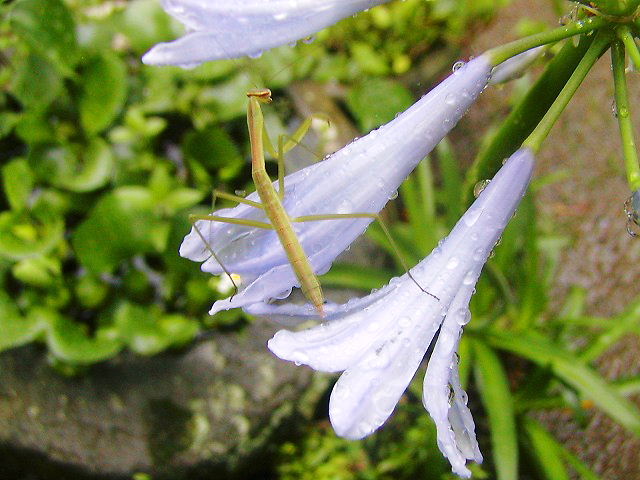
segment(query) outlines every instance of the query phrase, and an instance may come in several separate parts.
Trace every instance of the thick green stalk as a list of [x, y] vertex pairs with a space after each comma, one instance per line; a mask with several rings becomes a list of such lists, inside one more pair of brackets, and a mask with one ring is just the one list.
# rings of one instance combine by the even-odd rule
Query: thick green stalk
[[625, 49], [622, 41], [616, 40], [612, 45], [612, 67], [615, 91], [616, 110], [622, 144], [627, 180], [631, 191], [637, 191], [640, 187], [640, 166], [634, 136], [633, 126], [630, 114], [630, 109], [628, 91], [625, 70]]
[[475, 159], [465, 178], [464, 190], [465, 194], [465, 205], [471, 202], [474, 185], [482, 179], [491, 178], [500, 167], [503, 160], [515, 152], [534, 129], [555, 100], [593, 41], [593, 36], [582, 36], [577, 46], [571, 41], [566, 42], [524, 97], [513, 109], [497, 130], [482, 147]]
[[603, 17], [591, 17], [551, 30], [543, 32], [523, 38], [489, 50], [484, 54], [489, 56], [492, 65], [497, 65], [512, 57], [530, 49], [543, 45], [554, 43], [563, 39], [595, 30], [609, 24], [609, 21]]
[[606, 50], [610, 43], [611, 39], [609, 34], [598, 34], [562, 90], [540, 122], [529, 136], [523, 143], [523, 147], [528, 147], [537, 152], [553, 126], [594, 64]]

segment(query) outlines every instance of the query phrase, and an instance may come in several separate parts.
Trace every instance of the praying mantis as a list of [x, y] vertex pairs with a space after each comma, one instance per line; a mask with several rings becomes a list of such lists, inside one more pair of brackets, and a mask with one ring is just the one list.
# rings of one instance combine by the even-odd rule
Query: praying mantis
[[[285, 191], [284, 178], [284, 154], [300, 143], [314, 118], [324, 119], [322, 115], [313, 115], [306, 119], [285, 144], [282, 135], [278, 141], [277, 153], [266, 132], [261, 105], [272, 102], [271, 90], [264, 88], [247, 91], [248, 103], [247, 120], [251, 150], [252, 177], [260, 202], [256, 202], [245, 198], [214, 190], [214, 197], [225, 198], [263, 210], [270, 223], [252, 220], [229, 218], [217, 215], [190, 215], [189, 219], [208, 251], [220, 265], [225, 273], [231, 278], [231, 274], [222, 263], [195, 222], [202, 220], [243, 225], [260, 228], [275, 230], [304, 295], [314, 307], [320, 317], [325, 317], [324, 296], [320, 283], [293, 227], [293, 222], [303, 222], [352, 218], [370, 218], [379, 222], [383, 231], [410, 277], [413, 279], [400, 255], [399, 251], [388, 230], [378, 213], [349, 213], [314, 215], [290, 217], [283, 205]], [[265, 149], [278, 160], [278, 190], [276, 190], [266, 170], [265, 161]], [[414, 280], [420, 289], [431, 296], [437, 298], [425, 290]]]

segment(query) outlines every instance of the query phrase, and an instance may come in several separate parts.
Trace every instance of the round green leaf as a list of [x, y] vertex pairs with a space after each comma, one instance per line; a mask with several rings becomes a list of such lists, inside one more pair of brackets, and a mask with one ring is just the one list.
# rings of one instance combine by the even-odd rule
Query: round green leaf
[[108, 53], [104, 53], [90, 60], [83, 71], [82, 82], [82, 93], [79, 101], [80, 119], [84, 130], [91, 134], [96, 134], [108, 127], [121, 110], [126, 99], [127, 87], [127, 77], [125, 65], [116, 55]]

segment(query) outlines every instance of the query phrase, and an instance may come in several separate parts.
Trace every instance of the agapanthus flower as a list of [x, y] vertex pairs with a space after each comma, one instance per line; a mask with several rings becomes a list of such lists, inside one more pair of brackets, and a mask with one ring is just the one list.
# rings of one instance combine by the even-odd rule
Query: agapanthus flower
[[181, 38], [169, 43], [161, 43], [153, 47], [143, 58], [144, 63], [154, 65], [172, 65], [192, 67], [206, 61], [260, 55], [263, 51], [308, 37], [348, 16], [383, 3], [390, 0], [185, 0], [162, 0], [163, 9], [187, 26], [189, 31]]
[[[386, 421], [417, 370], [432, 340], [437, 337], [425, 374], [423, 402], [436, 424], [439, 448], [450, 462], [454, 473], [466, 477], [471, 475], [465, 464], [467, 460], [482, 461], [474, 430], [474, 425], [458, 375], [457, 349], [463, 327], [470, 319], [469, 302], [483, 266], [524, 194], [529, 183], [534, 165], [534, 156], [531, 150], [524, 148], [512, 155], [449, 234], [429, 256], [409, 271], [414, 279], [407, 274], [391, 280], [387, 286], [362, 298], [354, 299], [342, 305], [326, 305], [327, 316], [319, 326], [296, 332], [281, 330], [269, 341], [268, 346], [278, 357], [325, 372], [344, 372], [335, 385], [330, 398], [329, 411], [331, 422], [337, 434], [350, 439], [360, 439], [370, 434]], [[251, 313], [268, 316], [276, 320], [298, 322], [318, 317], [312, 306], [254, 304], [245, 309]]]
[[[324, 160], [285, 177], [284, 207], [291, 218], [310, 215], [345, 213], [378, 213], [422, 158], [427, 155], [457, 122], [486, 85], [492, 68], [487, 58], [480, 56], [461, 67], [406, 111], [387, 124], [348, 145]], [[275, 231], [258, 228], [199, 220], [197, 227], [226, 269], [242, 276], [242, 290], [230, 299], [220, 300], [213, 305], [210, 313], [287, 296], [298, 282]], [[294, 223], [295, 230], [315, 272], [321, 274], [327, 271], [336, 257], [358, 237], [372, 220], [368, 218], [344, 219]], [[214, 274], [223, 274], [223, 269], [214, 258], [198, 233], [193, 228], [181, 244], [180, 255], [195, 261], [203, 261], [202, 270]], [[234, 208], [218, 210], [215, 215], [232, 218], [268, 222], [263, 210], [244, 204]], [[246, 198], [258, 201], [256, 193]]]

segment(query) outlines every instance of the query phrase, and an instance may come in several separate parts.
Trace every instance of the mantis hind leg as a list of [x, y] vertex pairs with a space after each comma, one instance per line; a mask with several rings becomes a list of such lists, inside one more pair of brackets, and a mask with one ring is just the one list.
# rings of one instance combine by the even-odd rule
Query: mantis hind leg
[[420, 285], [411, 273], [406, 262], [401, 254], [399, 249], [388, 228], [379, 213], [352, 213], [350, 214], [336, 214], [314, 215], [304, 216], [292, 218], [292, 222], [302, 222], [328, 220], [336, 220], [354, 218], [368, 218], [376, 220], [380, 225], [396, 256], [406, 273], [416, 286], [424, 293], [434, 298], [439, 302], [440, 300], [437, 296], [429, 292]]

